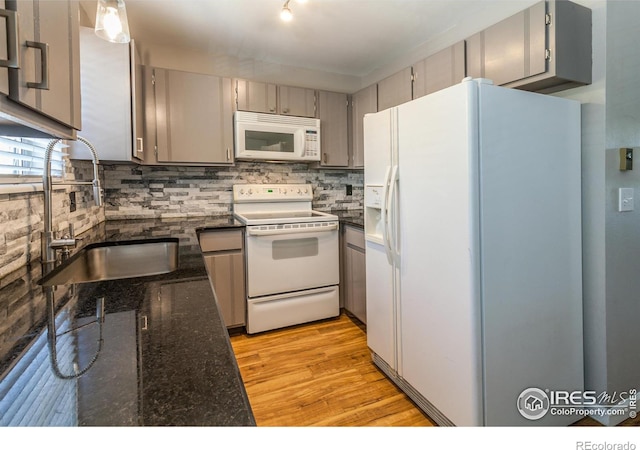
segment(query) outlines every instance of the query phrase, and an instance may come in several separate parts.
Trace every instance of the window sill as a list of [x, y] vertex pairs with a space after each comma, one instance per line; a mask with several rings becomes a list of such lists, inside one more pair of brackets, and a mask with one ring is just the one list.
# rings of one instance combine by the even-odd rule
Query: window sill
[[19, 193], [38, 192], [42, 192], [43, 188], [42, 183], [21, 183], [19, 184], [0, 184], [0, 194], [12, 194]]

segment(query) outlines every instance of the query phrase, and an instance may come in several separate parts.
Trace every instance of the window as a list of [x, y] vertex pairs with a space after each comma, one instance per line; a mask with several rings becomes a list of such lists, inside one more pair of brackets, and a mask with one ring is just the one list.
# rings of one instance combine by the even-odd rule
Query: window
[[[0, 183], [16, 183], [41, 181], [43, 172], [45, 151], [50, 139], [27, 138], [0, 136]], [[63, 178], [68, 158], [64, 149], [66, 146], [59, 142], [51, 155], [51, 169], [52, 177], [57, 178]]]

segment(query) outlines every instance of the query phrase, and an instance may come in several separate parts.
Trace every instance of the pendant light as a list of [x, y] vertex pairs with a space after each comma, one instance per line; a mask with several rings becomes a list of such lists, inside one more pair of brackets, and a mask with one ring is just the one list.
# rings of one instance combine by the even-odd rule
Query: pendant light
[[97, 36], [110, 42], [117, 43], [126, 43], [130, 42], [130, 36], [124, 0], [98, 0], [97, 10], [96, 15], [95, 32]]
[[286, 0], [285, 4], [284, 4], [280, 14], [281, 19], [286, 22], [292, 21], [293, 15], [289, 7], [290, 0]]

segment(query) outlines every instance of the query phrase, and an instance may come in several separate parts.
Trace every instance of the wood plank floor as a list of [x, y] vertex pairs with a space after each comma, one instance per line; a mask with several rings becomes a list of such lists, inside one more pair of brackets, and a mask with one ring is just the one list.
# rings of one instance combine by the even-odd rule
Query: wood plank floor
[[[436, 426], [433, 422], [413, 404], [411, 400], [380, 372], [372, 363], [363, 329], [343, 313], [339, 318], [254, 335], [236, 334], [231, 336], [231, 342], [255, 417], [258, 426]], [[575, 423], [576, 426], [602, 426], [589, 417]], [[639, 417], [622, 422], [622, 426], [639, 426]]]
[[366, 334], [350, 318], [343, 314], [339, 318], [253, 335], [239, 334], [231, 337], [231, 341], [258, 426], [433, 426], [432, 422], [392, 383], [373, 365], [366, 343]]

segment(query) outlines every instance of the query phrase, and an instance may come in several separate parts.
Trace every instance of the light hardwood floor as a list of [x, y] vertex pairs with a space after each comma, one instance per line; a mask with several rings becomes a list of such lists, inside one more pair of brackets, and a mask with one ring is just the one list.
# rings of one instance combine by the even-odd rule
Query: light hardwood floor
[[253, 335], [239, 334], [231, 337], [231, 341], [252, 408], [258, 426], [433, 426], [432, 422], [392, 383], [373, 365], [366, 343], [366, 334], [344, 314], [340, 318]]
[[[231, 342], [255, 417], [258, 426], [435, 426], [433, 422], [416, 407], [407, 396], [403, 393], [373, 365], [367, 345], [365, 332], [346, 315], [342, 314], [339, 318], [254, 335], [236, 334], [231, 336]], [[586, 418], [573, 425], [582, 426], [601, 426], [594, 419]], [[622, 426], [639, 426], [639, 417], [622, 422]]]

